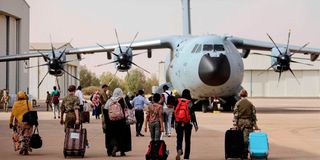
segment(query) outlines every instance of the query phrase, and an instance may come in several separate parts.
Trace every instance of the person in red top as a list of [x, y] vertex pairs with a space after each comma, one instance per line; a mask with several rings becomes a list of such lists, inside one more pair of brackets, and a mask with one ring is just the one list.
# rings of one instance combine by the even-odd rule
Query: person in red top
[[175, 126], [177, 137], [177, 144], [176, 148], [177, 152], [176, 160], [180, 160], [182, 153], [183, 155], [182, 144], [183, 138], [185, 138], [185, 146], [184, 159], [189, 159], [190, 152], [191, 136], [192, 127], [194, 126], [197, 133], [198, 129], [198, 125], [196, 119], [195, 113], [193, 108], [193, 104], [190, 92], [188, 89], [184, 89], [182, 93], [182, 94], [181, 98], [177, 98], [179, 103], [175, 106], [174, 111]]
[[153, 104], [152, 104], [149, 106], [148, 107], [146, 119], [145, 124], [145, 132], [147, 132], [147, 127], [149, 124], [149, 129], [151, 136], [151, 140], [155, 141], [160, 140], [161, 134], [164, 130], [163, 123], [162, 115], [163, 109], [161, 104], [159, 103], [161, 98], [160, 94], [156, 93], [153, 97]]

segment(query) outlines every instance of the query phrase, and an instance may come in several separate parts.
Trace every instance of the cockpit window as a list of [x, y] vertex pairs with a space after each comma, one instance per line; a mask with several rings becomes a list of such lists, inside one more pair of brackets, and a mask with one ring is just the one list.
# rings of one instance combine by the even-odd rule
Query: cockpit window
[[201, 51], [202, 47], [201, 43], [197, 49], [196, 53], [199, 53]]
[[209, 44], [204, 44], [203, 47], [203, 51], [212, 51], [213, 49], [213, 45]]
[[203, 51], [224, 51], [224, 46], [221, 44], [214, 44], [216, 45], [208, 44], [204, 44], [203, 47]]
[[196, 44], [192, 50], [191, 53], [195, 53], [196, 50], [199, 45], [200, 44]]
[[218, 44], [214, 45], [214, 51], [225, 51], [224, 46], [221, 44]]

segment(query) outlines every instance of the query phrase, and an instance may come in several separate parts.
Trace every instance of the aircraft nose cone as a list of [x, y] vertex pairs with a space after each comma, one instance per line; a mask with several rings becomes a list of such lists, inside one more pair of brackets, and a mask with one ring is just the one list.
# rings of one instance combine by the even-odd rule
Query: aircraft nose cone
[[208, 53], [201, 58], [198, 71], [200, 79], [206, 84], [210, 86], [216, 86], [224, 84], [229, 78], [230, 76], [230, 64], [227, 58], [224, 54], [220, 54], [220, 56], [218, 57], [211, 57]]

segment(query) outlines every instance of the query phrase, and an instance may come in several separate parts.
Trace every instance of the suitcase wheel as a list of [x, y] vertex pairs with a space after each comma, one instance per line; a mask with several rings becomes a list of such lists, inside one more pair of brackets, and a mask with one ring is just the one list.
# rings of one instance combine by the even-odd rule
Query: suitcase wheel
[[68, 157], [67, 156], [67, 154], [64, 150], [63, 155], [64, 153], [64, 158]]

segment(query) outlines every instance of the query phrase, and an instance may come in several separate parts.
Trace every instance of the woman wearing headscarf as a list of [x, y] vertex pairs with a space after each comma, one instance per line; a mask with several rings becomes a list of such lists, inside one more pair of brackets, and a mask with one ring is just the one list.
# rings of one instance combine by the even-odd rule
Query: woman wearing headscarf
[[19, 91], [17, 94], [17, 101], [14, 103], [10, 118], [9, 125], [10, 128], [14, 131], [13, 135], [14, 149], [16, 151], [20, 150], [19, 153], [20, 154], [28, 155], [30, 150], [30, 152], [32, 151], [30, 146], [29, 145], [29, 141], [31, 136], [33, 132], [33, 126], [25, 122], [22, 122], [23, 118], [23, 115], [29, 111], [30, 110], [32, 110], [32, 106], [30, 101], [27, 100], [27, 96], [24, 91]]
[[114, 157], [116, 156], [116, 152], [120, 151], [120, 156], [126, 156], [125, 152], [131, 151], [131, 136], [130, 125], [126, 123], [126, 119], [125, 117], [119, 120], [115, 120], [111, 121], [109, 117], [109, 109], [110, 105], [116, 102], [118, 102], [121, 106], [122, 110], [124, 111], [127, 106], [127, 103], [124, 98], [123, 92], [120, 88], [116, 88], [113, 93], [112, 97], [107, 101], [103, 111], [105, 120], [105, 125], [104, 123], [105, 131], [105, 143], [107, 150], [108, 156], [112, 156]]
[[[194, 126], [196, 132], [198, 129], [198, 125], [196, 120], [196, 116], [193, 108], [193, 104], [190, 92], [188, 89], [184, 89], [182, 93], [182, 94], [181, 98], [178, 98], [178, 104], [176, 105], [174, 110], [175, 126], [177, 137], [177, 148], [176, 146], [177, 153], [176, 160], [180, 160], [180, 157], [183, 153], [182, 147], [183, 137], [185, 140], [184, 160], [185, 159], [189, 159], [190, 152], [191, 140], [192, 127]], [[182, 110], [182, 102], [189, 110], [189, 117], [187, 122], [176, 121], [178, 120], [178, 110]], [[185, 112], [183, 111], [183, 113], [187, 113]]]

